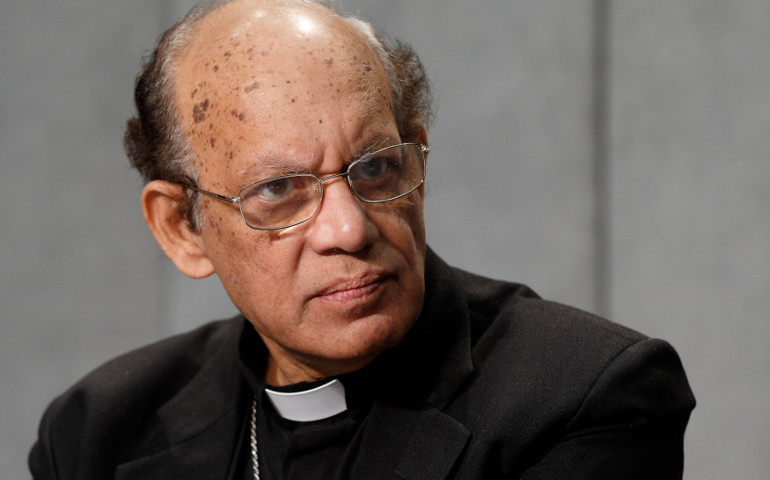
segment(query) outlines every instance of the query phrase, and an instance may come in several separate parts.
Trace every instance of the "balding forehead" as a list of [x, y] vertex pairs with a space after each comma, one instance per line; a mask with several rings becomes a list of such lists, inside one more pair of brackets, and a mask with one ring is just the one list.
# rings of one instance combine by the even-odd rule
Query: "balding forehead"
[[246, 36], [255, 40], [267, 40], [301, 36], [318, 38], [335, 36], [335, 40], [350, 44], [357, 43], [366, 45], [366, 40], [342, 18], [334, 12], [319, 4], [307, 1], [253, 0], [234, 0], [223, 5], [199, 21], [192, 30], [188, 51], [194, 50], [198, 54], [203, 54], [206, 50], [231, 40]]
[[[241, 76], [247, 69], [255, 74], [273, 73], [294, 74], [289, 69], [311, 72], [320, 65], [331, 70], [339, 70], [341, 75], [350, 75], [350, 69], [371, 71], [375, 74], [385, 74], [376, 54], [363, 34], [331, 10], [311, 2], [287, 2], [256, 0], [237, 0], [224, 5], [201, 20], [194, 27], [185, 50], [179, 54], [176, 71], [195, 83], [206, 78], [213, 80], [209, 86], [226, 81], [228, 76]], [[340, 67], [349, 67], [343, 74]], [[387, 83], [387, 76], [381, 78]]]
[[[199, 83], [206, 80], [209, 87], [220, 86], [253, 73], [255, 82], [265, 74], [283, 73], [288, 83], [293, 75], [311, 75], [320, 68], [329, 73], [335, 72], [359, 82], [362, 89], [370, 89], [372, 81], [370, 71], [387, 85], [387, 79], [376, 54], [363, 34], [331, 10], [314, 3], [283, 2], [259, 0], [237, 0], [224, 5], [199, 21], [193, 28], [189, 42], [177, 61], [177, 87], [186, 90], [180, 83], [181, 77], [185, 77], [190, 91], [199, 87]], [[254, 82], [250, 82], [232, 88], [249, 88]], [[185, 91], [177, 91], [184, 96]]]
[[[311, 123], [329, 125], [365, 119], [368, 126], [390, 131], [388, 126], [394, 122], [392, 97], [387, 76], [374, 51], [364, 36], [336, 14], [318, 5], [277, 4], [270, 2], [236, 1], [222, 7], [200, 21], [195, 27], [189, 47], [181, 53], [175, 76], [175, 94], [181, 122], [196, 154], [214, 155], [223, 147], [222, 156], [233, 159], [243, 152], [244, 139], [265, 138], [290, 124], [297, 136], [304, 137]], [[334, 111], [346, 111], [346, 118], [334, 117]], [[325, 105], [320, 111], [315, 105]]]

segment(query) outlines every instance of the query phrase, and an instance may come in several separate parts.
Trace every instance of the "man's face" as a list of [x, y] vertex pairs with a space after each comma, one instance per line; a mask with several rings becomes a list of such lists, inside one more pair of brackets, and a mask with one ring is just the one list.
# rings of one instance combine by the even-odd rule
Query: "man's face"
[[[367, 45], [321, 9], [289, 7], [256, 8], [247, 2], [233, 2], [200, 22], [193, 44], [182, 59], [176, 87], [178, 105], [195, 154], [200, 188], [235, 197], [242, 187], [258, 180], [287, 173], [311, 172], [320, 177], [339, 173], [361, 154], [401, 142], [390, 105], [391, 97], [382, 67]], [[424, 263], [423, 188], [389, 203], [365, 204], [356, 199], [343, 178], [325, 181], [322, 205], [315, 216], [303, 224], [277, 231], [260, 231], [247, 228], [237, 208], [202, 197], [200, 242], [233, 302], [264, 338], [274, 363], [285, 372], [284, 381], [303, 379], [300, 371], [310, 377], [342, 373], [360, 368], [382, 351], [400, 341], [421, 312], [424, 291]]]

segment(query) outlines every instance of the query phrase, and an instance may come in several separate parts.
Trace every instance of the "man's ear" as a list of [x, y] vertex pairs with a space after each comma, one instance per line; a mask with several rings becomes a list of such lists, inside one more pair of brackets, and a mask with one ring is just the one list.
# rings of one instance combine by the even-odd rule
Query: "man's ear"
[[417, 122], [414, 127], [415, 132], [416, 136], [419, 140], [422, 145], [427, 147], [429, 146], [427, 136], [427, 132], [425, 126]]
[[163, 252], [176, 266], [183, 273], [192, 278], [201, 278], [211, 275], [215, 270], [213, 264], [205, 252], [200, 232], [193, 231], [186, 218], [187, 204], [187, 198], [182, 186], [161, 180], [155, 180], [148, 183], [144, 188], [141, 195], [141, 205], [144, 218], [151, 231]]
[[[413, 127], [414, 136], [417, 140], [417, 142], [426, 147], [429, 147], [426, 128], [421, 123], [416, 123]], [[425, 183], [420, 185], [418, 190], [423, 197], [425, 193]]]

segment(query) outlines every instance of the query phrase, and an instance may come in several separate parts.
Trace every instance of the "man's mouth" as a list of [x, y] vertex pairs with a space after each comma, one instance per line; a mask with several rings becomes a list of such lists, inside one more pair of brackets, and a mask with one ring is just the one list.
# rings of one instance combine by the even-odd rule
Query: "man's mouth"
[[387, 277], [379, 274], [372, 274], [354, 278], [340, 279], [332, 282], [330, 286], [320, 291], [316, 297], [322, 300], [338, 303], [344, 303], [367, 299], [374, 295], [381, 288]]

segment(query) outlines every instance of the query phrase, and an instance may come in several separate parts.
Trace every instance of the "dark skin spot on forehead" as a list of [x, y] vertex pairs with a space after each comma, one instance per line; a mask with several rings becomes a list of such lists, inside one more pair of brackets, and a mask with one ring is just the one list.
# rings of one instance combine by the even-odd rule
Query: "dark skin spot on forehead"
[[260, 85], [260, 83], [259, 82], [255, 82], [250, 85], [244, 88], [245, 93], [249, 93], [257, 89]]
[[209, 107], [209, 99], [207, 98], [202, 102], [196, 103], [193, 108], [193, 119], [195, 123], [199, 123], [205, 119], [205, 113]]
[[195, 88], [191, 94], [191, 98], [195, 98], [194, 97], [198, 91], [198, 88]]
[[210, 144], [213, 149], [215, 147], [216, 139], [212, 137], [211, 139], [210, 137]]
[[371, 71], [372, 68], [369, 63], [364, 63], [363, 65], [365, 70], [368, 72]]
[[219, 66], [218, 65], [214, 65], [213, 70], [215, 71], [213, 72], [218, 72], [219, 68]]

